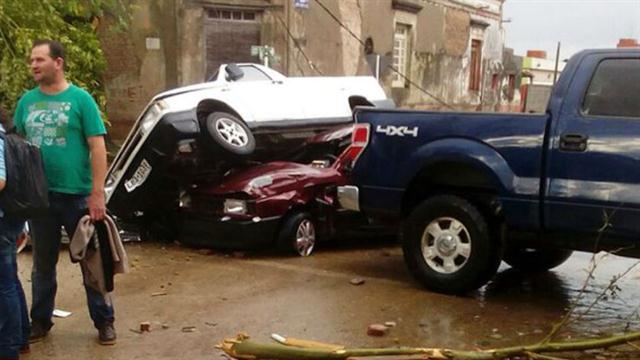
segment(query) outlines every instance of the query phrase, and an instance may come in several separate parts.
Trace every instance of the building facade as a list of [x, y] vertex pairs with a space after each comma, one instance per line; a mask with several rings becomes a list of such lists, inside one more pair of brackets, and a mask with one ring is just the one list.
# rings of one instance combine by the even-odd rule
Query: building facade
[[502, 26], [502, 0], [186, 0], [135, 0], [131, 24], [126, 33], [118, 32], [106, 17], [99, 27], [101, 41], [108, 65], [105, 81], [108, 99], [108, 111], [116, 138], [124, 136], [149, 99], [158, 92], [177, 87], [206, 81], [223, 62], [265, 62], [265, 57], [256, 56], [258, 50], [267, 50], [269, 65], [288, 76], [349, 75], [376, 75], [391, 98], [401, 107], [432, 109], [496, 110], [504, 96], [504, 85], [509, 81], [503, 64], [504, 34]]

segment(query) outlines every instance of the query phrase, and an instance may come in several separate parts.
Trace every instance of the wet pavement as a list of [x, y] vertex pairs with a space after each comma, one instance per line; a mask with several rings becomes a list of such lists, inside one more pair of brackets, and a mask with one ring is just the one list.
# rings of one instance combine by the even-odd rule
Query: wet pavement
[[[359, 346], [379, 347], [396, 345], [474, 349], [506, 346], [539, 341], [575, 302], [582, 312], [597, 298], [613, 277], [634, 265], [636, 260], [612, 256], [599, 260], [594, 279], [581, 300], [576, 301], [584, 282], [591, 254], [575, 253], [567, 263], [551, 272], [535, 275], [523, 275], [504, 266], [490, 284], [466, 297], [445, 296], [423, 290], [406, 271], [400, 250], [395, 242], [387, 240], [359, 241], [324, 243], [311, 258], [299, 258], [259, 252], [241, 253], [204, 252], [171, 244], [139, 243], [126, 245], [133, 271], [116, 278], [116, 327], [119, 336], [117, 346], [105, 347], [99, 345], [87, 312], [79, 267], [70, 263], [66, 254], [62, 254], [58, 269], [59, 289], [56, 308], [74, 312], [69, 318], [57, 318], [49, 338], [32, 346], [32, 352], [25, 359], [49, 358], [54, 359], [150, 359], [167, 358], [206, 359], [219, 358], [220, 354], [213, 346], [220, 340], [244, 331], [259, 341], [268, 341], [271, 333], [300, 338]], [[567, 327], [558, 339], [600, 336], [640, 327], [638, 319], [640, 269], [634, 269], [619, 284], [616, 296], [609, 295], [594, 306], [589, 315]], [[384, 338], [369, 337], [366, 333], [368, 324], [388, 322], [397, 323]], [[30, 299], [28, 276], [31, 265], [31, 252], [19, 255], [20, 274]], [[137, 333], [141, 322], [151, 322], [151, 333]], [[354, 278], [361, 278], [365, 282], [357, 287], [349, 282]]]

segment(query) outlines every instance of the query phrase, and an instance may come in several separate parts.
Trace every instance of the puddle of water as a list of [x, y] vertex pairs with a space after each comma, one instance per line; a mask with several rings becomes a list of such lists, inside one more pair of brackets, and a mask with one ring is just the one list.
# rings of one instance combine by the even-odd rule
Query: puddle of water
[[[504, 265], [493, 281], [478, 292], [477, 299], [487, 303], [503, 303], [509, 306], [531, 310], [527, 312], [531, 318], [555, 318], [554, 323], [575, 304], [575, 310], [572, 322], [568, 324], [563, 334], [578, 334], [582, 336], [601, 336], [640, 328], [640, 288], [636, 285], [640, 277], [640, 269], [639, 260], [627, 258], [601, 253], [597, 255], [597, 266], [584, 291], [581, 291], [587, 278], [592, 254], [576, 252], [566, 263], [550, 272], [535, 274], [523, 274]], [[612, 280], [625, 272], [629, 272], [617, 282], [613, 290], [607, 290]]]

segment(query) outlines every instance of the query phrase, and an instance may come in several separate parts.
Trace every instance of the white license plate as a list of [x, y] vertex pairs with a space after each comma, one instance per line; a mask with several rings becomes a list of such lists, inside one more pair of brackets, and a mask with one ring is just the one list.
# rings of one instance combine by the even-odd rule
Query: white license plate
[[127, 191], [127, 192], [131, 192], [144, 183], [148, 177], [151, 172], [152, 168], [150, 164], [144, 158], [133, 175], [129, 180], [125, 181], [124, 185]]

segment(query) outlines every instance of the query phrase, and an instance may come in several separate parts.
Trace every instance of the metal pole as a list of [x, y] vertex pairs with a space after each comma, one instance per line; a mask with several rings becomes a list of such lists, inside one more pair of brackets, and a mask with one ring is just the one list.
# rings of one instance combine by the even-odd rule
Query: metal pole
[[555, 86], [557, 78], [559, 65], [560, 51], [561, 46], [561, 42], [558, 42], [557, 47], [556, 57], [554, 73], [553, 82], [553, 86]]
[[376, 54], [376, 66], [375, 71], [376, 79], [379, 80], [380, 74], [380, 55]]

